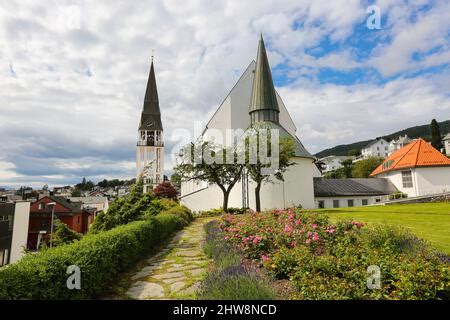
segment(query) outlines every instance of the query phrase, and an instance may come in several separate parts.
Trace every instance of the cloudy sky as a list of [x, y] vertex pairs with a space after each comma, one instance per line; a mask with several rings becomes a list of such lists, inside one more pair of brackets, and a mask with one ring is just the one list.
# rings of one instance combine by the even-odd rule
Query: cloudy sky
[[[178, 141], [171, 136], [180, 127], [193, 132], [193, 120], [208, 120], [251, 60], [255, 58], [259, 33], [263, 31], [276, 86], [297, 126], [299, 137], [312, 154], [333, 145], [372, 138], [411, 126], [427, 123], [434, 117], [441, 121], [450, 119], [450, 1], [348, 1], [304, 1], [300, 0], [258, 1], [155, 0], [141, 1], [55, 1], [10, 0], [0, 2], [0, 186], [32, 185], [36, 187], [78, 183], [83, 176], [95, 181], [105, 178], [130, 178], [134, 176], [137, 130], [152, 50], [155, 56], [155, 66], [168, 155]], [[374, 3], [381, 11], [381, 29], [369, 29], [365, 21], [372, 15], [365, 10]], [[167, 156], [166, 170], [170, 173], [170, 157]]]

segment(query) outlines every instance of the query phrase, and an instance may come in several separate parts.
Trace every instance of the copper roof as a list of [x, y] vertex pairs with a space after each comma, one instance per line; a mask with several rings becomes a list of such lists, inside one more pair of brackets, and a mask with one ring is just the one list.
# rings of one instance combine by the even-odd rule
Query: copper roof
[[263, 38], [261, 33], [258, 47], [257, 58], [250, 105], [249, 109], [250, 113], [254, 111], [261, 110], [274, 110], [279, 112], [278, 104], [269, 64], [267, 56]]
[[371, 174], [370, 176], [375, 176], [382, 173], [395, 170], [419, 167], [442, 166], [450, 166], [450, 159], [441, 153], [423, 139], [420, 138], [398, 150], [385, 159], [383, 163], [378, 166]]

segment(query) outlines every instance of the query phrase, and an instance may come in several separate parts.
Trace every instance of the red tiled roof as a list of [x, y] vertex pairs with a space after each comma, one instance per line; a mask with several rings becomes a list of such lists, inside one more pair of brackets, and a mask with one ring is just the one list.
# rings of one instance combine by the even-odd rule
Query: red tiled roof
[[441, 153], [423, 139], [420, 138], [398, 150], [385, 159], [384, 162], [373, 171], [370, 176], [375, 176], [381, 173], [396, 170], [416, 167], [439, 166], [450, 166], [450, 159]]

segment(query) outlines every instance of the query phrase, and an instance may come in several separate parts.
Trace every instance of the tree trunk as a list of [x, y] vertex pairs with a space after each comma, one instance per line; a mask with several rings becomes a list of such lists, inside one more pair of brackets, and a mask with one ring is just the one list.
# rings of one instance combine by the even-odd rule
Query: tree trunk
[[227, 191], [223, 191], [223, 211], [226, 213], [228, 209], [228, 203], [229, 193], [231, 192]]
[[261, 211], [260, 197], [260, 193], [261, 183], [259, 182], [255, 188], [255, 199], [256, 207], [256, 211], [259, 212]]

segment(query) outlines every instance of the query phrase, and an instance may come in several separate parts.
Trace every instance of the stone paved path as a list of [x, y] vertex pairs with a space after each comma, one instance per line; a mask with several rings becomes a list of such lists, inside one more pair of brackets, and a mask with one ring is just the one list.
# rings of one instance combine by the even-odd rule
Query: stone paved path
[[206, 271], [209, 261], [203, 252], [202, 245], [205, 235], [203, 225], [215, 218], [197, 218], [188, 227], [177, 233], [168, 245], [161, 251], [147, 260], [147, 265], [131, 277], [132, 283], [126, 294], [129, 298], [136, 299], [191, 299], [195, 298], [195, 293]]

